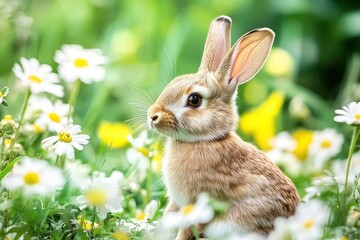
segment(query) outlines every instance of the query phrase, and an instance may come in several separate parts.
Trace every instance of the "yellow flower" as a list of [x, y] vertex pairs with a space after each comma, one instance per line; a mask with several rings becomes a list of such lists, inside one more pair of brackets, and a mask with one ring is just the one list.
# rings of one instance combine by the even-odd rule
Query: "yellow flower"
[[267, 72], [275, 77], [286, 77], [290, 76], [294, 69], [294, 60], [292, 56], [285, 50], [280, 48], [273, 48], [268, 58], [264, 67], [264, 68]]
[[[90, 232], [92, 229], [93, 227], [94, 229], [92, 230], [95, 230], [99, 229], [100, 225], [97, 223], [95, 221], [93, 225], [92, 221], [87, 220], [81, 217], [79, 217], [78, 220], [78, 224], [81, 225], [81, 228], [86, 231]], [[96, 232], [98, 231], [94, 231]]]
[[276, 133], [275, 124], [276, 126], [276, 118], [279, 114], [283, 104], [285, 98], [283, 94], [279, 92], [274, 92], [259, 106], [242, 115], [239, 124], [241, 131], [246, 134], [253, 136], [255, 141], [260, 148], [266, 150], [270, 150], [271, 148], [269, 141]]
[[5, 115], [4, 118], [5, 120], [9, 121], [13, 120], [12, 116], [10, 115]]
[[117, 231], [113, 233], [112, 236], [114, 239], [119, 240], [130, 240], [130, 239], [127, 233], [121, 231]]
[[127, 124], [121, 123], [113, 123], [105, 121], [102, 121], [98, 129], [98, 136], [99, 138], [105, 145], [112, 146], [112, 148], [121, 148], [125, 146], [129, 143], [126, 137], [127, 135], [131, 134], [131, 129]]
[[293, 132], [293, 136], [297, 143], [297, 146], [295, 150], [294, 149], [294, 153], [300, 160], [304, 160], [307, 158], [308, 154], [308, 148], [312, 141], [313, 137], [313, 131], [304, 129], [299, 129]]

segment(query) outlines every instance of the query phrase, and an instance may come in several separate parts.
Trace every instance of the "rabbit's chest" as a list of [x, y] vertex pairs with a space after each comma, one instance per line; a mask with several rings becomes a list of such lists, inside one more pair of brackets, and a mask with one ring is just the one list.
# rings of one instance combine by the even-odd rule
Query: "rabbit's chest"
[[218, 193], [217, 187], [213, 184], [215, 176], [210, 175], [209, 167], [199, 163], [194, 158], [190, 159], [192, 156], [189, 154], [184, 153], [184, 156], [180, 158], [175, 158], [170, 154], [165, 156], [163, 168], [164, 179], [168, 192], [170, 199], [175, 202], [179, 206], [183, 206], [196, 201], [197, 198], [200, 193], [205, 192], [209, 193], [210, 195], [214, 195]]

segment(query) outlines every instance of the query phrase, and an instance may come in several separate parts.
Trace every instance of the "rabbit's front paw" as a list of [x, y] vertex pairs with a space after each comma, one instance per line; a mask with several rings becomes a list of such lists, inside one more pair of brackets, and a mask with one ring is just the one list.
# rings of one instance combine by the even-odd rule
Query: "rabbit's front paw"
[[179, 230], [175, 240], [192, 240], [193, 235], [191, 230], [187, 228], [188, 229], [181, 229]]

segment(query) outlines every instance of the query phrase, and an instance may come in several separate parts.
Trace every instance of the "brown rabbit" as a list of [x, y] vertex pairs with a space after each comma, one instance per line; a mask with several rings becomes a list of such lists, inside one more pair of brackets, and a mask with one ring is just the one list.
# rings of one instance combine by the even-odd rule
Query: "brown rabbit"
[[[148, 109], [148, 123], [150, 127], [168, 136], [163, 172], [165, 182], [170, 200], [166, 211], [175, 211], [188, 204], [194, 203], [200, 193], [205, 192], [215, 199], [230, 202], [230, 207], [224, 215], [216, 218], [209, 224], [199, 227], [208, 238], [222, 238], [236, 233], [255, 232], [266, 236], [273, 228], [275, 218], [282, 216], [287, 217], [292, 215], [300, 201], [297, 191], [290, 179], [283, 174], [276, 165], [254, 146], [244, 141], [236, 135], [235, 130], [238, 120], [236, 101], [237, 89], [238, 85], [247, 82], [261, 69], [271, 49], [275, 35], [272, 30], [265, 28], [253, 30], [243, 35], [230, 50], [230, 33], [231, 19], [225, 16], [220, 16], [211, 23], [200, 67], [197, 73], [180, 76], [172, 80], [163, 91], [155, 103]], [[187, 240], [192, 238], [191, 229], [179, 229], [176, 240]]]

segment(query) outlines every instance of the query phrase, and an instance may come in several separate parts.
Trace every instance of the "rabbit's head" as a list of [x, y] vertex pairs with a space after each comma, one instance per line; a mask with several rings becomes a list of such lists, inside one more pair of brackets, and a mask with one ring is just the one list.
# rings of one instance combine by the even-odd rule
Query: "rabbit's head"
[[249, 32], [239, 38], [230, 50], [230, 33], [231, 19], [225, 16], [220, 16], [211, 23], [204, 50], [201, 63], [197, 73], [179, 76], [172, 80], [163, 91], [155, 103], [148, 109], [148, 123], [150, 127], [166, 135], [181, 141], [210, 141], [222, 138], [235, 129], [238, 119], [236, 104], [235, 99], [238, 85], [246, 82], [252, 78], [262, 67], [271, 49], [274, 38], [274, 34], [272, 30], [266, 28], [258, 29]]

